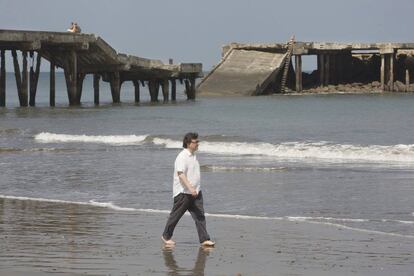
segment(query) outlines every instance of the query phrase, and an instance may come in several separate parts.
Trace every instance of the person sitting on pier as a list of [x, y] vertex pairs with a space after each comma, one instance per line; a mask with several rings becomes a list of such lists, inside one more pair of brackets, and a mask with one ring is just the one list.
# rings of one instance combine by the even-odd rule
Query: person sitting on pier
[[81, 29], [77, 23], [78, 22], [71, 22], [71, 27], [66, 31], [74, 33], [80, 33], [81, 31]]
[[74, 32], [77, 33], [81, 33], [81, 29], [77, 23], [76, 21], [74, 24]]
[[66, 30], [69, 32], [74, 32], [74, 22], [71, 22], [70, 28]]

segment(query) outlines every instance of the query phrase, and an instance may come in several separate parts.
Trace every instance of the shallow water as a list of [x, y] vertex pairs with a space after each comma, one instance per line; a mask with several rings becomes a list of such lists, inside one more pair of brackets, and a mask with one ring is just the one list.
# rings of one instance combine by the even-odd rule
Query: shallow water
[[47, 108], [48, 82], [44, 75], [39, 84], [38, 108], [18, 108], [13, 85], [9, 86], [7, 108], [0, 110], [0, 197], [52, 200], [100, 205], [125, 211], [140, 209], [163, 213], [171, 208], [172, 165], [181, 145], [182, 136], [189, 131], [198, 131], [201, 140], [199, 158], [202, 168], [202, 187], [204, 192], [206, 211], [213, 215], [246, 215], [246, 219], [267, 218], [342, 225], [358, 231], [372, 231], [389, 235], [414, 236], [414, 121], [413, 94], [276, 96], [243, 98], [199, 98], [194, 102], [185, 101], [182, 92], [177, 103], [149, 104], [143, 90], [143, 103], [139, 105], [132, 104], [133, 87], [127, 84], [122, 87], [121, 105], [111, 105], [107, 87], [102, 85], [102, 105], [94, 108], [91, 83], [86, 83], [82, 108], [66, 108], [67, 100], [62, 90], [57, 98], [58, 108]]

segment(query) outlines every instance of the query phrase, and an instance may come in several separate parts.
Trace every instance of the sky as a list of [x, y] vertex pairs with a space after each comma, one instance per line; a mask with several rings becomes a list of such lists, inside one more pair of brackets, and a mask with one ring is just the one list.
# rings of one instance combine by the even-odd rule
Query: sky
[[78, 22], [84, 33], [93, 33], [101, 37], [118, 52], [160, 60], [168, 64], [168, 58], [173, 58], [174, 63], [187, 62], [202, 62], [204, 70], [209, 70], [220, 61], [222, 46], [231, 42], [250, 43], [267, 43], [286, 42], [293, 33], [297, 41], [338, 42], [413, 42], [413, 20], [414, 0], [349, 0], [345, 1], [329, 0], [293, 0], [289, 1], [269, 0], [210, 0], [206, 1], [192, 0], [150, 0], [146, 1], [134, 0], [73, 0], [69, 1], [53, 0], [0, 0], [0, 29], [36, 30], [41, 31], [66, 31], [72, 21]]

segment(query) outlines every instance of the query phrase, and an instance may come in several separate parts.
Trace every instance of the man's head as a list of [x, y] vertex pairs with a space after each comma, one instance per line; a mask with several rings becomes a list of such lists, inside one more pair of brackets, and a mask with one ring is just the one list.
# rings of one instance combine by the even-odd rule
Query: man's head
[[198, 134], [196, 133], [188, 133], [184, 136], [183, 143], [183, 147], [186, 148], [192, 152], [195, 152], [198, 148]]

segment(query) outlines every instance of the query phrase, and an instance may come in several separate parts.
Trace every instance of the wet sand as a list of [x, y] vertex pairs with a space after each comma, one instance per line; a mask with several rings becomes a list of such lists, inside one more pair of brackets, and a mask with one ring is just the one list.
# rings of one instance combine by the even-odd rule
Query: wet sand
[[211, 236], [218, 243], [215, 248], [208, 250], [199, 247], [194, 224], [189, 216], [185, 216], [176, 228], [175, 239], [178, 245], [173, 249], [163, 248], [160, 238], [167, 214], [117, 211], [101, 207], [83, 205], [21, 200], [0, 199], [0, 275], [43, 275], [51, 272], [63, 275], [411, 275], [414, 270], [414, 238], [356, 231], [336, 226], [279, 220], [262, 220], [208, 217], [207, 225]]

